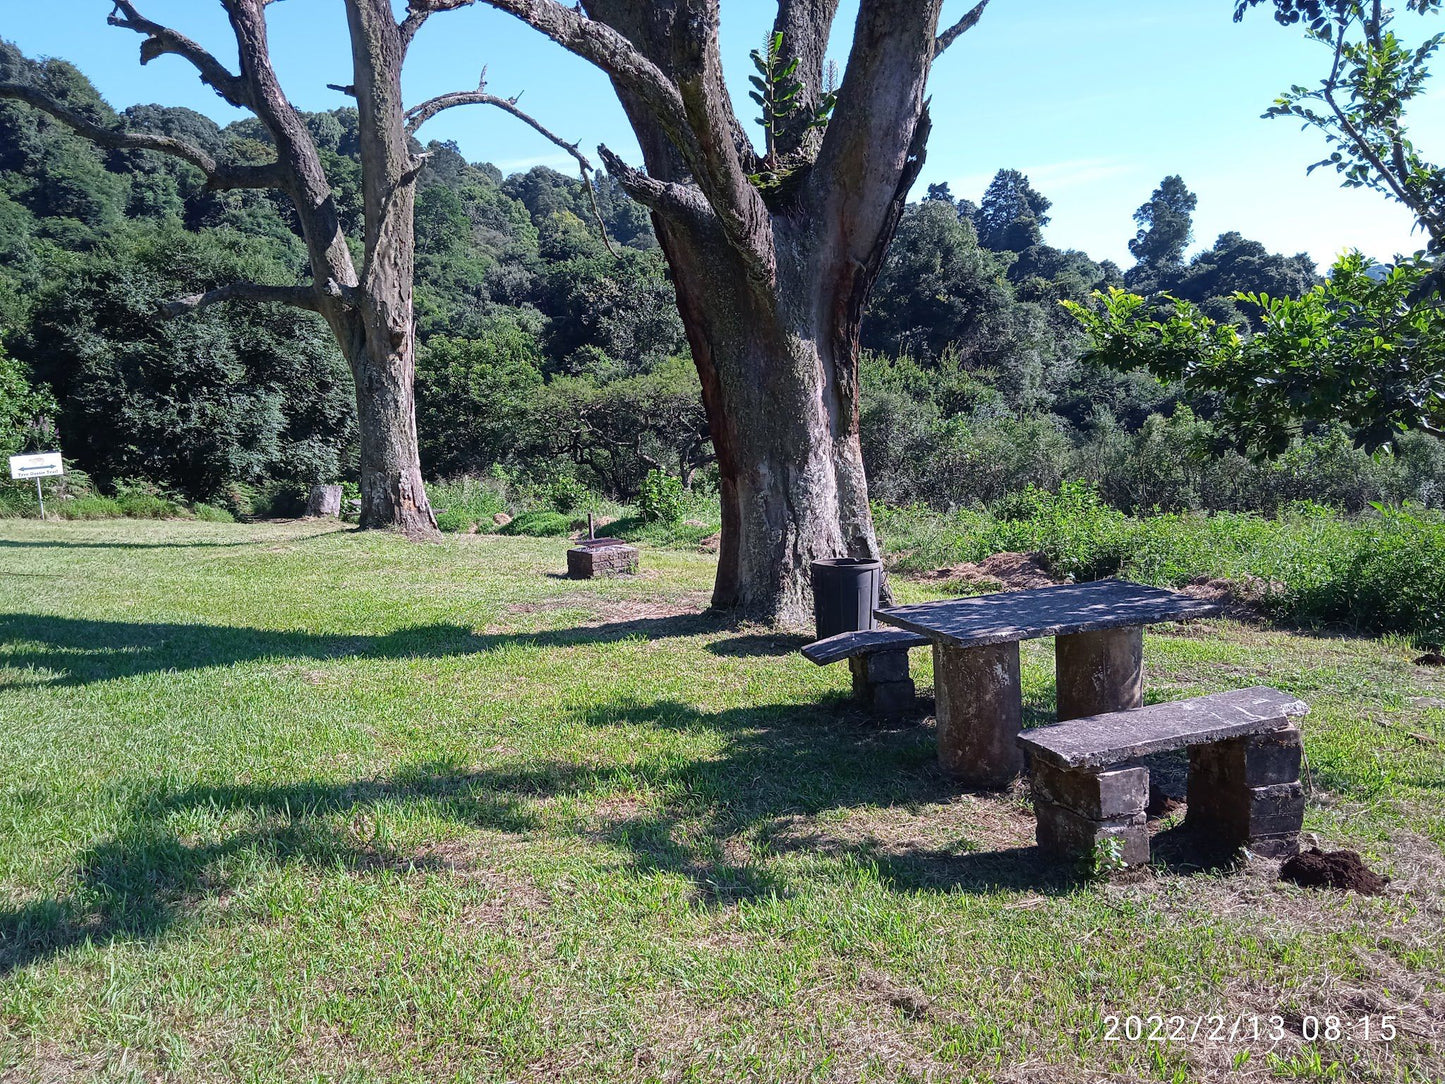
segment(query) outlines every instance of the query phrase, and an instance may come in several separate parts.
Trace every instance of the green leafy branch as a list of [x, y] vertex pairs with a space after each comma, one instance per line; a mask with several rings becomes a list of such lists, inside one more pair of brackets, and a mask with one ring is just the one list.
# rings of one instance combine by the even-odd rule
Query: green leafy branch
[[777, 31], [768, 37], [762, 50], [752, 50], [750, 56], [757, 73], [748, 78], [752, 88], [748, 96], [759, 106], [760, 115], [757, 119], [765, 134], [765, 172], [752, 178], [756, 184], [776, 183], [781, 157], [779, 146], [792, 121], [801, 114], [807, 113], [806, 131], [825, 128], [838, 99], [831, 85], [826, 87], [817, 105], [810, 108], [804, 99], [805, 85], [797, 76], [801, 61], [798, 57], [786, 58], [783, 52], [783, 33]]
[[1257, 292], [1234, 295], [1260, 312], [1261, 331], [1247, 338], [1231, 325], [1214, 322], [1191, 303], [1164, 294], [1152, 301], [1119, 289], [1095, 294], [1096, 306], [1062, 302], [1092, 339], [1091, 360], [1120, 371], [1144, 368], [1165, 381], [1181, 381], [1192, 390], [1216, 397], [1222, 427], [1261, 457], [1285, 452], [1302, 422], [1342, 422], [1354, 428], [1356, 444], [1372, 450], [1389, 445], [1398, 432], [1415, 429], [1439, 435], [1445, 427], [1445, 301], [1419, 286], [1433, 271], [1428, 260], [1410, 260], [1387, 270], [1356, 252], [1342, 257], [1331, 270], [1328, 281], [1297, 298], [1274, 298]]

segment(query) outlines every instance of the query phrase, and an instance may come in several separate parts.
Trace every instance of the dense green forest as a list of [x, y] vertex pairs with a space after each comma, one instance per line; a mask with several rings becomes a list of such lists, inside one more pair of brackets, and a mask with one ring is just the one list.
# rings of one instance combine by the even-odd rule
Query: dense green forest
[[[1031, 484], [1047, 489], [1084, 478], [1119, 510], [1273, 510], [1304, 497], [1354, 510], [1378, 500], [1445, 504], [1445, 454], [1432, 436], [1404, 435], [1390, 455], [1366, 456], [1343, 428], [1306, 429], [1282, 458], [1257, 463], [1216, 433], [1211, 402], [1142, 373], [1113, 373], [1086, 360], [1083, 332], [1060, 304], [1114, 284], [1190, 300], [1214, 318], [1248, 326], [1236, 291], [1294, 296], [1319, 280], [1308, 257], [1277, 255], [1233, 232], [1189, 258], [1195, 198], [1180, 177], [1167, 177], [1139, 208], [1129, 270], [1045, 243], [1050, 202], [1018, 171], [1002, 170], [976, 205], [936, 185], [907, 210], [864, 322], [862, 441], [876, 499], [944, 508], [993, 504]], [[102, 490], [142, 485], [247, 512], [274, 489], [353, 476], [356, 438], [349, 373], [320, 319], [288, 308], [231, 304], [166, 321], [157, 313], [163, 301], [240, 278], [287, 285], [305, 278], [305, 256], [285, 200], [270, 192], [210, 192], [189, 165], [149, 153], [101, 150], [24, 106], [0, 101], [0, 449], [59, 444]], [[705, 492], [710, 480], [710, 453], [696, 375], [647, 213], [602, 176], [596, 195], [609, 246], [579, 180], [541, 167], [505, 178], [494, 166], [466, 162], [453, 144], [431, 143], [417, 194], [418, 419], [425, 468], [432, 479], [492, 474], [544, 487], [633, 499], [654, 470]], [[138, 105], [117, 116], [78, 70], [61, 61], [34, 62], [0, 42], [0, 80], [41, 80], [98, 121], [184, 137], [219, 157], [252, 162], [263, 154], [264, 130], [252, 119], [223, 127], [188, 109]], [[361, 216], [354, 110], [308, 116], [349, 227]]]

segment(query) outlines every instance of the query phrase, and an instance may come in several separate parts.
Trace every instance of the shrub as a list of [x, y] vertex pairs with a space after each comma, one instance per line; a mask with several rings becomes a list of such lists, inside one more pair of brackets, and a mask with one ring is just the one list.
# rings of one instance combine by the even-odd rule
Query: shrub
[[111, 498], [100, 496], [85, 496], [57, 503], [54, 510], [63, 518], [69, 520], [112, 518], [123, 517], [126, 513], [121, 503]]
[[294, 481], [282, 480], [268, 482], [259, 487], [252, 499], [252, 515], [258, 518], [291, 518], [303, 515], [306, 505], [308, 487]]
[[637, 501], [639, 513], [645, 521], [673, 524], [681, 520], [684, 509], [684, 491], [680, 480], [655, 469], [648, 472], [644, 479]]
[[122, 514], [130, 518], [153, 519], [173, 518], [184, 515], [184, 509], [180, 503], [159, 487], [142, 479], [125, 479], [114, 482], [115, 499], [122, 509]]
[[438, 513], [438, 527], [444, 531], [465, 531], [474, 523], [486, 525], [489, 530], [494, 515], [508, 510], [508, 504], [503, 495], [504, 482], [499, 479], [481, 479], [465, 476], [459, 479], [432, 484], [428, 488], [429, 498], [434, 505], [446, 510]]
[[562, 477], [552, 481], [545, 487], [544, 495], [547, 502], [556, 512], [569, 513], [589, 502], [590, 494], [586, 488], [574, 478]]
[[500, 533], [511, 535], [521, 535], [539, 537], [558, 537], [568, 535], [572, 529], [570, 517], [554, 511], [546, 510], [536, 510], [524, 513], [502, 528]]
[[223, 486], [221, 492], [216, 495], [216, 501], [236, 519], [249, 519], [254, 515], [258, 492], [255, 486], [240, 481], [232, 481]]
[[450, 508], [436, 514], [438, 528], [442, 531], [450, 533], [466, 532], [478, 521], [466, 508]]
[[235, 523], [235, 517], [226, 509], [218, 506], [205, 503], [196, 503], [192, 509], [195, 518], [201, 521], [223, 523]]

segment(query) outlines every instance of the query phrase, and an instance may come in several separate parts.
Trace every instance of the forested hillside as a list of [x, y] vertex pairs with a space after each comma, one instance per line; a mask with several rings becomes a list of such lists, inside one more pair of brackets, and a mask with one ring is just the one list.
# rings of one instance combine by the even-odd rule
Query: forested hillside
[[[1248, 325], [1235, 291], [1294, 295], [1318, 280], [1308, 257], [1276, 255], [1232, 232], [1189, 259], [1195, 198], [1177, 176], [1142, 197], [1129, 270], [1044, 243], [1050, 203], [1020, 172], [1001, 170], [977, 206], [936, 185], [907, 210], [865, 320], [863, 441], [875, 498], [940, 506], [991, 504], [1031, 482], [1049, 489], [1077, 477], [1097, 483], [1106, 499], [1122, 509], [1271, 509], [1304, 496], [1357, 509], [1376, 499], [1445, 503], [1445, 457], [1431, 436], [1403, 437], [1394, 456], [1365, 457], [1342, 429], [1307, 431], [1281, 461], [1258, 465], [1223, 444], [1210, 425], [1211, 405], [1144, 375], [1102, 371], [1082, 359], [1083, 335], [1059, 303], [1113, 284], [1194, 300], [1213, 317]], [[140, 480], [188, 498], [244, 509], [268, 485], [351, 478], [356, 454], [350, 375], [320, 319], [286, 308], [232, 304], [162, 320], [162, 302], [239, 278], [284, 285], [303, 280], [307, 264], [286, 203], [269, 192], [210, 192], [189, 165], [145, 152], [103, 151], [24, 106], [0, 101], [0, 444], [9, 449], [56, 442], [103, 488]], [[417, 194], [418, 422], [426, 471], [433, 479], [500, 472], [540, 485], [578, 486], [629, 499], [652, 469], [706, 488], [711, 458], [696, 376], [647, 214], [604, 175], [596, 193], [607, 242], [579, 180], [542, 167], [506, 178], [492, 165], [467, 163], [452, 144], [431, 143]], [[245, 120], [223, 128], [191, 110], [145, 105], [115, 115], [80, 71], [61, 61], [34, 62], [0, 42], [0, 80], [41, 81], [100, 122], [183, 136], [220, 158], [257, 162], [265, 152], [260, 124]], [[354, 111], [341, 109], [308, 117], [349, 227], [361, 214]]]

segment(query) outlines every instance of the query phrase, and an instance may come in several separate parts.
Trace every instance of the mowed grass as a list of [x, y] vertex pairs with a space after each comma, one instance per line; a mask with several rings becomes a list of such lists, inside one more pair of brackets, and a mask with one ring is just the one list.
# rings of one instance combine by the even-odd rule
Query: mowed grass
[[[713, 565], [705, 554], [646, 550], [642, 577], [601, 584], [561, 579], [563, 541], [469, 536], [427, 546], [315, 524], [2, 522], [0, 535], [0, 1079], [161, 1081], [932, 1080], [1438, 1080], [1445, 1072], [1445, 858], [1445, 678], [1413, 663], [1406, 643], [1302, 636], [1221, 622], [1158, 629], [1145, 642], [1153, 700], [1269, 682], [1313, 703], [1305, 732], [1313, 789], [1306, 825], [1328, 846], [1351, 846], [1395, 880], [1382, 898], [1313, 893], [1278, 883], [1268, 861], [1201, 869], [1170, 820], [1160, 824], [1156, 865], [1111, 882], [1090, 881], [1037, 855], [1026, 793], [966, 793], [936, 772], [931, 719], [880, 725], [850, 706], [846, 668], [815, 669], [795, 653], [802, 640], [703, 616]], [[1109, 1042], [1106, 1014], [1282, 1015], [1286, 1039]], [[1024, 679], [1030, 722], [1052, 713], [1052, 645], [1025, 644]], [[1303, 1042], [1303, 1018], [1332, 1014], [1351, 1022], [1353, 1037]], [[1396, 1041], [1378, 1042], [1380, 1015], [1395, 1016]], [[913, 653], [923, 689], [932, 681], [925, 653]]]

